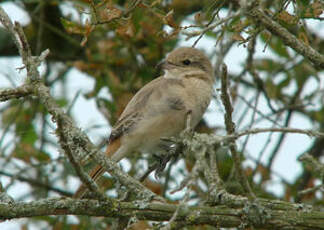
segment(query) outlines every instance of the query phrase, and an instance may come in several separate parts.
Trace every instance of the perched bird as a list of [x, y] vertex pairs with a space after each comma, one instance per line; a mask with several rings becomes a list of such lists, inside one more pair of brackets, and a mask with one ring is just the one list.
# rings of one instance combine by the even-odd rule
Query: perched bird
[[[210, 102], [212, 95], [214, 78], [212, 65], [209, 60], [202, 51], [189, 47], [182, 47], [176, 49], [167, 55], [166, 59], [159, 64], [164, 71], [164, 75], [150, 82], [138, 91], [128, 104], [113, 128], [111, 133], [106, 151], [106, 155], [116, 162], [131, 154], [135, 151], [154, 153], [159, 151], [162, 143], [161, 138], [166, 138], [179, 135], [186, 127], [186, 120], [189, 112], [191, 117], [190, 122], [191, 128], [195, 127], [201, 119]], [[96, 181], [105, 171], [101, 166], [97, 166], [89, 175]], [[86, 186], [82, 185], [76, 192], [75, 197], [83, 197], [87, 190]]]

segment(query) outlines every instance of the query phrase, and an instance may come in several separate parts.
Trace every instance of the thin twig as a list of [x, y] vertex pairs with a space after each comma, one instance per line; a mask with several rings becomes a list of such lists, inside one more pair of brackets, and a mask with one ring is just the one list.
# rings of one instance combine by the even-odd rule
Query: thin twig
[[[262, 111], [258, 110], [258, 108], [253, 105], [247, 100], [242, 96], [238, 94], [235, 95], [242, 100], [247, 106], [255, 111], [258, 115], [274, 124], [280, 127], [284, 127], [282, 125], [277, 122], [278, 121], [271, 118], [269, 117], [275, 113], [270, 112], [272, 113], [269, 115], [264, 114]], [[277, 113], [281, 111], [283, 110], [280, 109], [275, 112]], [[257, 119], [255, 122], [256, 123]]]
[[6, 101], [12, 99], [17, 99], [19, 98], [28, 96], [32, 94], [33, 92], [33, 87], [30, 85], [22, 85], [22, 86], [12, 89], [4, 89], [0, 90], [0, 101]]
[[[231, 103], [230, 98], [227, 91], [228, 89], [227, 68], [225, 64], [224, 63], [222, 67], [221, 86], [221, 97], [225, 110], [224, 118], [225, 122], [225, 124], [228, 135], [234, 134], [235, 132], [235, 125], [233, 121], [232, 120], [232, 115], [233, 109]], [[255, 198], [255, 195], [252, 190], [244, 172], [242, 168], [241, 167], [241, 159], [236, 149], [236, 145], [234, 141], [229, 147], [231, 152], [236, 170], [236, 175], [246, 192], [248, 192], [252, 198]]]
[[14, 177], [14, 178], [19, 180], [20, 181], [25, 182], [31, 185], [39, 187], [44, 188], [49, 191], [52, 191], [58, 193], [62, 195], [71, 197], [73, 194], [70, 192], [63, 190], [59, 188], [54, 187], [48, 184], [42, 183], [40, 180], [36, 179], [35, 179], [24, 177], [20, 175], [17, 176], [17, 175], [12, 174], [5, 171], [0, 170], [0, 174], [11, 178]]
[[259, 8], [258, 4], [252, 4], [252, 6], [248, 6], [245, 12], [251, 19], [257, 21], [258, 24], [263, 26], [273, 34], [277, 36], [287, 45], [302, 55], [310, 60], [316, 67], [320, 69], [324, 69], [324, 56], [310, 46], [304, 43], [285, 28], [271, 18]]
[[[248, 129], [252, 129], [253, 125], [254, 125], [256, 114], [256, 110], [253, 110], [253, 112], [250, 123]], [[247, 135], [247, 136], [243, 143], [241, 151], [242, 152], [244, 153], [245, 151], [245, 149], [247, 145], [248, 141], [250, 137], [250, 135]], [[257, 107], [260, 95], [260, 94], [258, 91], [257, 94], [255, 98], [255, 103], [254, 107]]]
[[232, 134], [227, 136], [228, 138], [232, 138], [236, 139], [243, 136], [253, 134], [269, 132], [291, 133], [303, 134], [307, 135], [311, 137], [324, 137], [324, 133], [315, 131], [313, 130], [308, 130], [295, 128], [291, 128], [287, 127], [289, 128], [258, 128], [247, 130]]
[[301, 196], [316, 192], [316, 191], [320, 190], [324, 191], [324, 185], [322, 184], [309, 188], [303, 190], [298, 192], [298, 195]]
[[240, 15], [240, 12], [238, 12], [234, 14], [227, 17], [223, 18], [216, 22], [207, 26], [203, 29], [201, 31], [197, 31], [189, 32], [183, 31], [182, 33], [187, 36], [186, 40], [188, 40], [193, 37], [199, 36], [199, 37], [195, 42], [193, 45], [193, 47], [194, 47], [203, 35], [207, 32], [228, 21], [231, 19], [236, 17]]

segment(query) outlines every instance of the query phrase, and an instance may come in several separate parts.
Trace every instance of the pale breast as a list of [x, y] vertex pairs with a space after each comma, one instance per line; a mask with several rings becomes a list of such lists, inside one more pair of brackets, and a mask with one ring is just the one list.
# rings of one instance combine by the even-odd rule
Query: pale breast
[[189, 105], [191, 110], [192, 110], [192, 127], [196, 126], [201, 119], [209, 104], [212, 98], [213, 86], [211, 82], [207, 81], [197, 78], [192, 77], [192, 78], [187, 79], [186, 84], [187, 91], [189, 100], [190, 101]]

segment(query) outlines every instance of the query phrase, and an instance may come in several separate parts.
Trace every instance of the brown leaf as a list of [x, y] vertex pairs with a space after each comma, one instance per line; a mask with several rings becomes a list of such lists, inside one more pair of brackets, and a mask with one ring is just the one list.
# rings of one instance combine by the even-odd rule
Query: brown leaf
[[302, 41], [307, 45], [309, 45], [309, 41], [306, 33], [305, 32], [301, 32], [298, 34], [298, 38]]
[[92, 31], [94, 30], [95, 26], [91, 25], [89, 21], [87, 19], [85, 25], [84, 29], [85, 29], [83, 34], [84, 36], [81, 42], [81, 45], [83, 48], [88, 40], [88, 38]]
[[240, 32], [246, 27], [249, 22], [247, 20], [243, 21], [240, 20], [238, 21], [235, 23], [234, 22], [233, 29], [234, 31], [239, 33]]
[[234, 33], [232, 37], [233, 39], [237, 41], [244, 42], [247, 40], [238, 33]]
[[134, 36], [135, 32], [135, 29], [133, 24], [131, 20], [127, 20], [129, 21], [124, 25], [119, 26], [116, 30], [116, 31], [120, 36], [129, 37], [129, 38]]
[[100, 11], [100, 18], [102, 21], [109, 22], [113, 20], [121, 17], [123, 12], [119, 9], [115, 7], [111, 6], [107, 6], [104, 10]]
[[278, 14], [278, 19], [290, 25], [294, 25], [298, 23], [298, 18], [295, 16], [290, 14], [286, 11], [283, 11]]
[[163, 18], [163, 22], [173, 28], [178, 28], [178, 26], [175, 22], [173, 17], [174, 11], [172, 10], [168, 12]]
[[324, 3], [323, 5], [320, 1], [316, 1], [310, 5], [311, 6], [307, 8], [305, 13], [304, 16], [307, 17], [313, 18], [317, 18], [323, 13], [324, 9]]
[[155, 1], [151, 3], [150, 7], [154, 7], [156, 5], [160, 5], [162, 0], [155, 0]]
[[76, 22], [70, 21], [63, 18], [61, 18], [61, 22], [63, 26], [68, 33], [77, 34], [84, 34], [85, 30], [85, 28], [80, 24]]
[[84, 71], [88, 69], [89, 65], [83, 61], [74, 61], [73, 64], [74, 67], [81, 71]]
[[112, 50], [116, 45], [116, 42], [113, 41], [109, 39], [105, 40], [101, 40], [97, 42], [97, 45], [99, 53], [104, 54], [113, 55]]

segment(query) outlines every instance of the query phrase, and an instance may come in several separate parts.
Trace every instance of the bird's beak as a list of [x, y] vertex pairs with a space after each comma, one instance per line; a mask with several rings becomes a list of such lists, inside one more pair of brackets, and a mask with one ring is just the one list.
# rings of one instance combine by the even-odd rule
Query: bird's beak
[[159, 62], [156, 66], [157, 69], [167, 70], [172, 68], [173, 66], [174, 68], [174, 64], [171, 63], [165, 60], [163, 60]]

